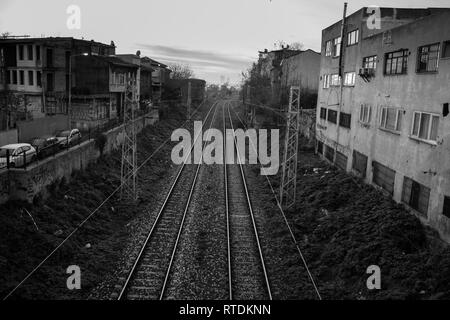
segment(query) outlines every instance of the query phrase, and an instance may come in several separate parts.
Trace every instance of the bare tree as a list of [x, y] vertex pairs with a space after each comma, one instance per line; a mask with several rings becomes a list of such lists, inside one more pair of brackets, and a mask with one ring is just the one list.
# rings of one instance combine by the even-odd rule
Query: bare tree
[[274, 42], [274, 46], [275, 50], [279, 50], [285, 48], [287, 48], [293, 50], [301, 50], [305, 47], [304, 46], [301, 42], [293, 42], [289, 44], [282, 40], [280, 40], [275, 43]]
[[173, 63], [169, 65], [170, 70], [172, 70], [172, 71], [171, 75], [172, 79], [187, 79], [192, 78], [194, 77], [194, 73], [190, 66], [187, 64], [175, 63]]
[[304, 44], [300, 42], [294, 42], [289, 45], [290, 50], [291, 49], [296, 50], [303, 50], [304, 46]]

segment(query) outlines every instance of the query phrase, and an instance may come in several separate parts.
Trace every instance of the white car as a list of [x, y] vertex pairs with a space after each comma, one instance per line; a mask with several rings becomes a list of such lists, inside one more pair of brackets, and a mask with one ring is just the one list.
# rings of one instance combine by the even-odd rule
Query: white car
[[77, 129], [71, 129], [73, 130], [68, 130], [59, 132], [56, 136], [61, 147], [65, 147], [69, 146], [69, 147], [78, 143], [81, 139], [81, 134], [79, 130]]
[[20, 167], [32, 162], [35, 161], [37, 156], [35, 148], [29, 144], [25, 143], [14, 144], [6, 145], [0, 148], [0, 168], [4, 168], [7, 167], [7, 156], [9, 153], [9, 161], [10, 167]]

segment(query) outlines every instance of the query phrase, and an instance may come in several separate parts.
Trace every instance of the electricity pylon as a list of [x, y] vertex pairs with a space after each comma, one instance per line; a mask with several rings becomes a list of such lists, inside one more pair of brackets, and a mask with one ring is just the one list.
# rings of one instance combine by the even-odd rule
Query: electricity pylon
[[280, 188], [280, 204], [287, 209], [295, 205], [296, 194], [297, 176], [298, 145], [299, 139], [300, 109], [300, 87], [291, 87], [290, 90], [289, 106], [287, 112], [287, 121], [285, 137], [285, 144], [282, 171], [282, 178]]
[[136, 185], [137, 153], [136, 130], [135, 125], [135, 112], [137, 104], [137, 91], [136, 84], [132, 79], [127, 86], [125, 96], [123, 134], [124, 140], [122, 146], [121, 184], [121, 200], [129, 199], [134, 201], [137, 200], [137, 189]]

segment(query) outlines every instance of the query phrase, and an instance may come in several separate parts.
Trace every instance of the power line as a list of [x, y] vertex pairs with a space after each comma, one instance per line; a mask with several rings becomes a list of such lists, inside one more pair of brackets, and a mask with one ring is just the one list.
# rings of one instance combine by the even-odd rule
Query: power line
[[[8, 293], [2, 300], [6, 300], [26, 281], [57, 251], [89, 220], [92, 216], [120, 190], [122, 186], [122, 182], [103, 202], [84, 219], [81, 223], [76, 226], [74, 230], [53, 249], [33, 270], [27, 274], [27, 276]], [[135, 174], [157, 153], [170, 141], [170, 136], [140, 165], [136, 169], [134, 173]], [[194, 115], [198, 112], [200, 108], [205, 102], [205, 99], [196, 109], [193, 114]], [[186, 125], [189, 121], [185, 121], [182, 126]]]

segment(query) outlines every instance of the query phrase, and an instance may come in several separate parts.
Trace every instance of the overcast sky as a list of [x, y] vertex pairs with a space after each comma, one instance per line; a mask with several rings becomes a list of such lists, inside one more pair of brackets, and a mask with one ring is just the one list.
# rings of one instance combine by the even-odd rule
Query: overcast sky
[[[272, 49], [275, 42], [282, 40], [287, 43], [300, 42], [307, 48], [320, 51], [321, 30], [341, 19], [344, 1], [328, 0], [153, 0], [131, 0], [123, 1], [101, 0], [0, 0], [0, 32], [8, 31], [15, 35], [48, 36], [70, 36], [108, 43], [113, 39], [117, 47], [117, 53], [134, 53], [139, 49], [144, 54], [166, 63], [175, 61], [190, 64], [198, 78], [202, 78], [210, 82], [220, 83], [229, 79], [230, 83], [238, 83], [241, 78], [240, 73], [248, 67], [257, 58], [258, 50]], [[450, 7], [450, 0], [348, 0], [350, 13], [369, 5], [392, 7]], [[68, 30], [66, 23], [69, 16], [66, 12], [69, 5], [78, 5], [81, 10], [81, 30]]]

